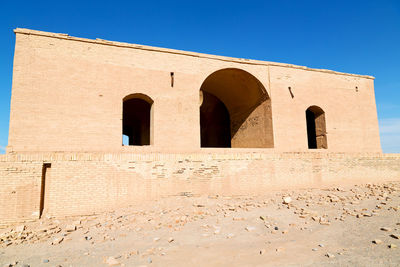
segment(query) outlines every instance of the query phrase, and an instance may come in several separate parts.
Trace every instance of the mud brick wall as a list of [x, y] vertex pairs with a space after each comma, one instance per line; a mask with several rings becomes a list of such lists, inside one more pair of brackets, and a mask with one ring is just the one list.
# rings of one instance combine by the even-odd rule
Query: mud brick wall
[[0, 222], [12, 221], [17, 218], [30, 219], [37, 218], [39, 214], [41, 178], [42, 170], [42, 165], [40, 162], [22, 161], [18, 160], [14, 161], [7, 161], [5, 155], [0, 155]]
[[[200, 89], [217, 96], [234, 116], [232, 129], [240, 127], [232, 141], [234, 147], [270, 148], [277, 152], [308, 151], [307, 137], [306, 110], [311, 106], [317, 105], [325, 112], [328, 152], [381, 152], [378, 122], [375, 102], [373, 77], [335, 72], [279, 63], [225, 57], [123, 43], [72, 37], [64, 34], [49, 33], [17, 28], [13, 73], [8, 152], [49, 152], [53, 151], [82, 152], [92, 151], [117, 153], [129, 149], [131, 153], [138, 153], [138, 148], [122, 146], [123, 119], [123, 101], [128, 95], [141, 94], [153, 99], [151, 126], [153, 140], [147, 150], [163, 150], [168, 153], [185, 153], [200, 152], [201, 137], [200, 110]], [[255, 108], [259, 101], [265, 101], [245, 119], [244, 115], [252, 109], [239, 109], [242, 105]], [[231, 70], [220, 76], [214, 74], [223, 70]], [[171, 87], [171, 72], [174, 72], [174, 83]]]
[[197, 195], [205, 194], [234, 195], [259, 195], [275, 189], [323, 186], [333, 184], [378, 182], [400, 180], [400, 154], [390, 154], [294, 153], [233, 153], [222, 150], [218, 153], [172, 154], [149, 153], [143, 154], [119, 153], [83, 153], [11, 154], [0, 157], [0, 181], [1, 189], [0, 223], [9, 220], [30, 219], [38, 217], [41, 194], [42, 169], [43, 163], [51, 163], [51, 168], [46, 168], [43, 215], [59, 216], [92, 214], [98, 212], [136, 204], [140, 201], [174, 195], [192, 194]]

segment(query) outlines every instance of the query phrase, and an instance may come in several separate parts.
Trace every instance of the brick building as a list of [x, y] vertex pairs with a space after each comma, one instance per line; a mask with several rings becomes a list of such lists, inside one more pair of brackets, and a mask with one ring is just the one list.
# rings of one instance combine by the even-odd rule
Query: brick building
[[340, 182], [344, 179], [381, 180], [399, 178], [399, 155], [385, 155], [381, 153], [378, 124], [374, 93], [373, 77], [278, 63], [225, 57], [109, 41], [99, 39], [93, 40], [25, 29], [15, 29], [16, 39], [10, 116], [9, 141], [6, 155], [0, 156], [0, 205], [0, 220], [36, 218], [45, 213], [52, 215], [82, 214], [127, 205], [143, 199], [153, 198], [190, 191], [199, 194], [258, 194], [273, 187], [302, 186]]
[[[337, 152], [381, 152], [374, 94], [373, 77], [349, 74], [285, 64], [225, 57], [100, 40], [93, 40], [71, 37], [64, 34], [55, 34], [17, 28], [15, 53], [8, 152], [20, 152], [35, 151], [124, 151], [128, 148], [122, 146], [124, 133], [127, 147], [149, 145], [151, 150], [166, 149], [170, 152], [196, 151], [203, 147], [266, 148], [281, 151], [305, 151], [311, 148], [321, 148]], [[130, 151], [137, 151], [129, 147]]]

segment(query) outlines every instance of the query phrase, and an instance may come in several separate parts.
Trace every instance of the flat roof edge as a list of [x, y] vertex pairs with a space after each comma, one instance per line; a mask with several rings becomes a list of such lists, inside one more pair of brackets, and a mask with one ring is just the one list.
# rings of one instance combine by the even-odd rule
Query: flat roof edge
[[259, 65], [270, 66], [285, 67], [305, 70], [310, 71], [314, 71], [333, 74], [342, 75], [365, 78], [370, 79], [375, 79], [375, 77], [367, 75], [352, 74], [330, 70], [324, 69], [309, 68], [309, 67], [284, 63], [257, 60], [222, 56], [180, 50], [142, 45], [128, 43], [122, 42], [110, 41], [98, 38], [94, 39], [83, 38], [70, 36], [68, 34], [60, 33], [54, 33], [23, 28], [14, 28], [14, 33], [51, 37], [61, 39], [71, 40], [92, 43], [107, 45], [130, 48], [151, 51], [183, 55], [211, 59], [244, 64]]

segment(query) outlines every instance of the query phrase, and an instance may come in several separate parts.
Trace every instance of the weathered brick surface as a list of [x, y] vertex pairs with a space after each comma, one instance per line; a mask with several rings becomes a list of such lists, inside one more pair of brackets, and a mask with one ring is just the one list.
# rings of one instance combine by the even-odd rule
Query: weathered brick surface
[[262, 194], [267, 191], [279, 188], [304, 187], [357, 182], [380, 182], [400, 179], [400, 154], [381, 154], [373, 153], [367, 154], [321, 153], [290, 153], [248, 152], [241, 150], [235, 153], [227, 149], [223, 149], [218, 152], [185, 154], [149, 153], [142, 154], [122, 153], [46, 153], [8, 154], [0, 157], [0, 221], [37, 218], [40, 200], [40, 185], [43, 161], [51, 163], [51, 168], [47, 170], [44, 214], [57, 216], [87, 214], [134, 204], [145, 199], [156, 199], [164, 196], [181, 194], [188, 192], [195, 194], [217, 194], [221, 195]]
[[[145, 94], [154, 100], [153, 108], [154, 142], [149, 150], [172, 152], [195, 152], [200, 150], [200, 126], [199, 91], [205, 79], [218, 70], [232, 68], [242, 70], [252, 75], [262, 84], [271, 100], [273, 146], [275, 151], [306, 151], [308, 147], [305, 112], [308, 107], [316, 105], [325, 110], [328, 148], [332, 152], [381, 152], [374, 92], [373, 77], [341, 73], [286, 64], [224, 57], [167, 49], [106, 41], [77, 38], [64, 35], [21, 29], [17, 29], [13, 76], [8, 151], [22, 152], [33, 151], [99, 151], [120, 152], [127, 149], [122, 147], [122, 101], [125, 96], [137, 93]], [[170, 72], [174, 72], [174, 85], [172, 88]], [[132, 153], [140, 153], [140, 149], [130, 147]], [[247, 88], [243, 88], [243, 99], [248, 93]], [[290, 97], [289, 86], [294, 96]]]
[[28, 160], [29, 161], [22, 161], [18, 160], [14, 161], [6, 161], [4, 155], [0, 155], [0, 222], [5, 221], [14, 220], [19, 218], [24, 219], [32, 219], [37, 218], [39, 214], [40, 194], [42, 163], [40, 162]]

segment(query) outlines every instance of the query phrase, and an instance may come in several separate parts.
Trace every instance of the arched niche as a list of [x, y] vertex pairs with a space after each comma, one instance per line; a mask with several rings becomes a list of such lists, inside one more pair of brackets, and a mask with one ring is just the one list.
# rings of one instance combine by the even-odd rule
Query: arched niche
[[219, 70], [209, 75], [202, 84], [200, 90], [200, 96], [201, 100], [200, 111], [201, 147], [230, 147], [253, 148], [272, 148], [274, 145], [273, 136], [272, 121], [271, 100], [266, 90], [262, 84], [258, 79], [248, 72], [240, 69], [232, 68], [228, 68]]

